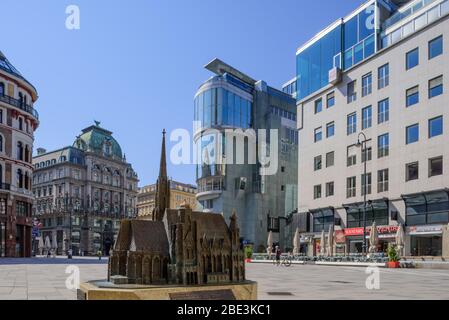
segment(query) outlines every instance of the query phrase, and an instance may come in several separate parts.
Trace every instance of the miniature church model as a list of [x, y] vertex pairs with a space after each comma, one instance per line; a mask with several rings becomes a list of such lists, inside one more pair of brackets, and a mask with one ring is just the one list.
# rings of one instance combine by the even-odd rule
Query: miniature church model
[[109, 260], [108, 273], [108, 280], [117, 284], [131, 284], [154, 285], [168, 284], [189, 285], [222, 284], [243, 282], [245, 278], [244, 260], [236, 214], [233, 214], [228, 225], [221, 214], [197, 212], [193, 211], [187, 204], [183, 205], [178, 209], [169, 209], [170, 191], [166, 164], [165, 129], [163, 135], [159, 177], [157, 183], [155, 207], [151, 220], [144, 219], [128, 220], [122, 220], [120, 229], [114, 249]]

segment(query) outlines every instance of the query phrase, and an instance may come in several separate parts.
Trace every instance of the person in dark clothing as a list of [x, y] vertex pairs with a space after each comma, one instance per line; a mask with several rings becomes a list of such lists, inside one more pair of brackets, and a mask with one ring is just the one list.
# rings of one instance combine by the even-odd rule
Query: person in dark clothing
[[281, 255], [282, 253], [279, 247], [280, 246], [276, 246], [275, 253], [276, 257], [276, 261], [279, 266], [280, 263]]

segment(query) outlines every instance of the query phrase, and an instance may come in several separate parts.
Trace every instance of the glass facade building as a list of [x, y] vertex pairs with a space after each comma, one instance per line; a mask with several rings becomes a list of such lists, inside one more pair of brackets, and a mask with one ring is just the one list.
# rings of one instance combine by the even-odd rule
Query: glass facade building
[[[279, 234], [279, 228], [271, 229], [275, 225], [286, 223], [278, 217], [284, 217], [297, 208], [297, 169], [298, 135], [296, 127], [296, 102], [294, 98], [294, 80], [289, 81], [290, 94], [270, 87], [263, 81], [257, 81], [219, 60], [215, 59], [205, 67], [216, 74], [201, 85], [194, 99], [194, 118], [195, 122], [194, 137], [198, 192], [196, 196], [199, 209], [208, 212], [222, 213], [227, 220], [236, 211], [241, 231], [242, 241], [253, 244], [258, 253], [265, 244], [269, 230]], [[260, 130], [265, 132], [268, 151], [271, 144], [277, 144], [277, 151], [278, 165], [275, 173], [268, 175], [262, 174], [266, 168], [259, 161]], [[286, 234], [274, 235], [274, 241], [284, 242]], [[252, 155], [251, 150], [255, 151], [255, 159], [249, 161]], [[275, 131], [278, 136], [270, 136], [271, 131]]]

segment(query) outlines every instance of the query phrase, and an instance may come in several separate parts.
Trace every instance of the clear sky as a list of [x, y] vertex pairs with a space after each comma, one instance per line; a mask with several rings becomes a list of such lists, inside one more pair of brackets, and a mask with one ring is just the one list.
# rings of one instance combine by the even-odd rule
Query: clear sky
[[[101, 121], [101, 126], [112, 131], [140, 178], [140, 185], [154, 183], [158, 174], [161, 134], [164, 126], [168, 132], [179, 127], [192, 130], [193, 110], [193, 97], [200, 84], [212, 75], [202, 67], [216, 56], [256, 79], [262, 79], [276, 88], [295, 76], [295, 52], [299, 46], [336, 19], [344, 16], [361, 4], [363, 0], [131, 0], [126, 1], [112, 0], [1, 0], [0, 49], [10, 61], [38, 89], [39, 99], [35, 106], [39, 113], [41, 123], [36, 133], [35, 148], [42, 147], [51, 150], [72, 144], [78, 133], [96, 120]], [[182, 182], [195, 183], [194, 166], [175, 166], [168, 163], [169, 176]], [[78, 5], [81, 12], [80, 30], [68, 30], [65, 26], [67, 5]]]

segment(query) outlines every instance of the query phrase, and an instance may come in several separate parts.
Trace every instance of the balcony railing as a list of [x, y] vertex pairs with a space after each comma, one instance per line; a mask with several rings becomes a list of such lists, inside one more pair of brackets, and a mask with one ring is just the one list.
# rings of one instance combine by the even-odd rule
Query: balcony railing
[[425, 7], [436, 1], [437, 0], [415, 0], [415, 1], [405, 6], [407, 8], [403, 9], [402, 8], [394, 14], [383, 23], [383, 30], [384, 30], [392, 26], [402, 20], [410, 16]]
[[0, 95], [0, 101], [4, 102], [22, 110], [30, 114], [37, 119], [39, 119], [39, 117], [38, 113], [32, 106], [25, 104], [19, 100], [6, 95]]
[[11, 185], [9, 184], [4, 183], [0, 183], [0, 190], [11, 190]]

